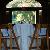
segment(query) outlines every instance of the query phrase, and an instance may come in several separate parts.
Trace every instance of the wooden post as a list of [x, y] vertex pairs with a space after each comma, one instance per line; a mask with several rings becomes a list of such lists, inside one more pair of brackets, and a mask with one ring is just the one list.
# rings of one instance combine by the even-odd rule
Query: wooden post
[[16, 44], [17, 49], [20, 50], [17, 39], [15, 33], [14, 33], [12, 24], [10, 24], [9, 26], [10, 32], [11, 30], [10, 37], [10, 50], [12, 50], [12, 34], [13, 34]]
[[47, 32], [47, 44], [48, 50], [49, 50], [49, 37]]
[[0, 50], [2, 50], [2, 39], [1, 28], [0, 31]]
[[12, 34], [10, 32], [10, 50], [12, 50]]
[[14, 38], [16, 43], [16, 48], [17, 46], [18, 50], [20, 50], [17, 39], [15, 35], [15, 33], [13, 33]]
[[[47, 44], [48, 50], [49, 50], [49, 40], [48, 29], [47, 30]], [[47, 28], [48, 28], [48, 27], [47, 26]]]
[[6, 39], [2, 40], [4, 41], [4, 44], [5, 50], [8, 50], [6, 42]]
[[36, 38], [37, 50], [39, 50], [38, 39], [38, 35], [39, 37], [38, 33], [40, 28], [40, 24], [36, 24]]
[[33, 36], [31, 40], [31, 43], [29, 49], [30, 50], [32, 49], [32, 45], [34, 41], [34, 33]]
[[12, 50], [12, 29], [11, 31], [12, 27], [12, 24], [10, 23], [9, 22], [8, 27], [10, 30], [10, 50]]

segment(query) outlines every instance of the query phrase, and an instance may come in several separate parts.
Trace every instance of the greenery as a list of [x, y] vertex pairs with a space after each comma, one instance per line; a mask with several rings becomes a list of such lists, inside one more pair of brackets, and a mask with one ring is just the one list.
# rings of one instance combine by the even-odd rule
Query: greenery
[[[20, 22], [25, 23], [30, 23], [35, 24], [35, 16], [36, 12], [32, 11], [13, 11], [12, 18], [12, 22], [16, 23], [14, 22], [18, 23], [22, 23]], [[34, 13], [33, 14], [33, 12], [34, 12]]]

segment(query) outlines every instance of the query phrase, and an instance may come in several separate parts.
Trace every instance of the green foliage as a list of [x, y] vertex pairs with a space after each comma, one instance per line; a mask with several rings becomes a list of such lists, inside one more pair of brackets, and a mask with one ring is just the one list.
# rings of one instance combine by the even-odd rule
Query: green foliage
[[[35, 23], [35, 12], [34, 11], [33, 12], [32, 11], [16, 11], [17, 12], [13, 11], [13, 15], [12, 16], [14, 17], [14, 15], [16, 20], [13, 22], [20, 23], [21, 21], [22, 23], [32, 23], [33, 24]], [[12, 19], [13, 20], [14, 18]], [[34, 12], [34, 13], [33, 12]]]

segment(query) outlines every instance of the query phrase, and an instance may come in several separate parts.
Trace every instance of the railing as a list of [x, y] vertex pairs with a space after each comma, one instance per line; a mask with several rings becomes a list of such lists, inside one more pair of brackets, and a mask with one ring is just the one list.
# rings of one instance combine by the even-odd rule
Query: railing
[[[14, 36], [13, 37], [11, 33], [10, 37], [4, 37], [6, 36], [2, 37], [1, 30], [0, 32], [0, 50], [2, 48], [1, 44], [2, 46], [2, 40], [4, 40], [4, 46], [5, 50], [7, 50], [9, 48], [10, 50], [15, 49], [21, 50], [20, 49], [18, 43], [16, 38], [17, 38], [15, 34], [13, 33]], [[38, 26], [36, 26], [36, 33], [35, 31], [36, 36], [32, 35], [34, 36], [30, 39], [32, 39], [29, 50], [37, 48], [37, 50], [41, 47], [39, 46], [38, 45], [38, 39], [42, 39], [41, 38], [38, 34], [38, 30], [41, 28]], [[48, 36], [48, 32], [46, 33], [47, 35], [42, 37], [45, 37], [47, 39], [47, 43], [48, 49], [49, 50], [49, 41], [50, 37]], [[19, 47], [12, 47], [12, 39], [15, 39], [16, 45]], [[6, 39], [10, 39], [10, 45], [11, 43], [10, 47], [8, 47], [6, 45]], [[35, 38], [36, 40], [37, 47], [36, 45], [36, 47], [32, 47], [32, 45]], [[7, 27], [10, 28], [12, 27]], [[38, 35], [38, 36], [37, 37], [37, 35]]]
[[[46, 35], [40, 35], [38, 34], [38, 31], [41, 28], [37, 26], [40, 26], [39, 24], [37, 25], [36, 29], [37, 29], [35, 35], [33, 34], [33, 37], [31, 38], [31, 43], [30, 44], [29, 50], [32, 50], [33, 49], [41, 50], [41, 49], [44, 50], [44, 49], [48, 49], [49, 50], [49, 40], [50, 38], [48, 34], [48, 32], [46, 32]], [[39, 39], [42, 39], [42, 41], [44, 43], [44, 39], [46, 39], [46, 41], [45, 42], [48, 42], [46, 43], [47, 44], [47, 48], [44, 48], [45, 47], [44, 44], [41, 44], [41, 46], [38, 45], [38, 41]], [[33, 43], [34, 43], [34, 39], [36, 39], [36, 47], [34, 47]], [[46, 27], [47, 28], [47, 27]], [[38, 28], [39, 28], [39, 29]], [[48, 30], [47, 30], [48, 31]], [[33, 45], [33, 46], [32, 46]]]
[[[15, 42], [16, 42], [16, 49], [20, 50], [19, 45], [18, 45], [17, 37], [16, 37], [15, 33], [12, 33], [11, 29], [12, 29], [12, 25], [11, 24], [7, 25], [10, 30], [10, 37], [6, 37], [4, 36], [4, 37], [2, 37], [2, 33], [0, 29], [0, 50], [2, 50], [2, 39], [4, 41], [4, 48], [5, 48], [5, 50], [8, 50], [8, 48], [10, 48], [10, 50], [12, 50], [14, 47], [12, 48], [12, 38], [15, 39]], [[10, 47], [7, 47], [7, 45], [6, 45], [6, 39], [8, 39], [9, 38], [10, 39]], [[13, 34], [14, 37], [12, 37], [12, 34]], [[1, 28], [0, 28], [1, 29]]]

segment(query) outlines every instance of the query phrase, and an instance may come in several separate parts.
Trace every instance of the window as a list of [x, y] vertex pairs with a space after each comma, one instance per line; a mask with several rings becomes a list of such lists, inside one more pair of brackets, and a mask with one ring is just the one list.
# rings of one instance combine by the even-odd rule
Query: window
[[12, 24], [17, 23], [27, 23], [36, 24], [36, 11], [12, 11]]

